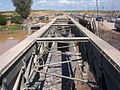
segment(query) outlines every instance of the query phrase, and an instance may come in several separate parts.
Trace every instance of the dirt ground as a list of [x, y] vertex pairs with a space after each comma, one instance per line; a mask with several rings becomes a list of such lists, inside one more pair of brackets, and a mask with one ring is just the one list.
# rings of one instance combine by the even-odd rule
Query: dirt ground
[[114, 30], [116, 29], [111, 30], [104, 25], [101, 25], [99, 33], [100, 33], [100, 37], [114, 47], [120, 51], [120, 31]]

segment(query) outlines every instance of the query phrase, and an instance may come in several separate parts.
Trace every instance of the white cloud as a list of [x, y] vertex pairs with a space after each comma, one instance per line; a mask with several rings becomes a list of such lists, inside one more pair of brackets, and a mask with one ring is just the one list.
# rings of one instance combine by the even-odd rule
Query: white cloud
[[37, 5], [46, 5], [44, 4], [49, 5], [53, 5], [53, 2], [50, 2], [46, 0], [39, 0], [41, 1], [34, 2], [32, 6], [33, 7], [35, 7]]
[[[80, 9], [79, 8], [86, 8], [87, 6], [94, 6], [94, 5], [97, 5], [95, 3], [93, 3], [93, 1], [95, 1], [95, 0], [92, 0], [92, 1], [80, 0], [80, 1], [75, 1], [75, 0], [56, 0], [56, 1], [51, 1], [49, 0], [49, 1], [48, 0], [39, 0], [39, 1], [33, 3], [32, 8], [35, 8], [35, 7], [40, 7], [40, 8], [43, 8], [42, 6], [45, 6], [46, 9], [46, 6], [50, 7], [49, 6], [52, 6], [52, 7], [54, 6], [54, 7], [56, 7], [55, 9], [60, 7], [62, 9], [62, 8], [65, 9], [64, 7], [66, 6], [66, 9], [68, 7], [68, 9], [71, 8], [74, 10], [74, 8]], [[88, 2], [90, 2], [88, 3]], [[57, 7], [57, 6], [59, 6]], [[92, 3], [91, 3], [92, 2]], [[81, 7], [80, 7], [81, 6]]]
[[79, 2], [72, 0], [73, 1], [69, 0], [63, 0], [53, 1], [43, 0], [39, 0], [41, 1], [34, 2], [33, 5], [34, 6], [38, 4], [48, 4], [53, 5], [66, 4], [77, 4]]
[[56, 3], [65, 4], [71, 4], [75, 3], [75, 1], [65, 0], [60, 0]]
[[[55, 9], [53, 10], [60, 9], [64, 9], [68, 10], [71, 9], [69, 10], [74, 9], [72, 10], [76, 9], [74, 10], [78, 9], [77, 10], [83, 9], [81, 10], [85, 9], [83, 10], [89, 9], [90, 10], [91, 9], [96, 10], [96, 0], [78, 0], [80, 1], [72, 0], [37, 0], [37, 1], [33, 3], [32, 8], [34, 9], [38, 8], [36, 9], [42, 9], [40, 8], [45, 9]], [[108, 8], [108, 7], [112, 6], [110, 4], [114, 2], [113, 0], [98, 0], [99, 8], [103, 8], [103, 6]], [[120, 0], [115, 0], [115, 1], [119, 1]]]

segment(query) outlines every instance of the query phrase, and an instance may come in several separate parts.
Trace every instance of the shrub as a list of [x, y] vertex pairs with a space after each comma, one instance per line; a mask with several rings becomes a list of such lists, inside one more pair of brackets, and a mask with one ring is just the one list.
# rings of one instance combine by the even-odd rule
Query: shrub
[[19, 16], [15, 16], [11, 17], [10, 21], [11, 19], [11, 23], [21, 24], [22, 20], [21, 22], [21, 17]]
[[7, 20], [6, 16], [2, 15], [0, 15], [0, 25], [6, 25], [7, 24]]

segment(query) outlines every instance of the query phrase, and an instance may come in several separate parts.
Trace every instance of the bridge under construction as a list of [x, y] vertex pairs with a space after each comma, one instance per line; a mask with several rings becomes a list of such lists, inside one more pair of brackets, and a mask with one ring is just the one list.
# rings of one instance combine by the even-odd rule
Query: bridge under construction
[[100, 38], [94, 33], [90, 30], [84, 27], [73, 17], [69, 15], [62, 15], [64, 16], [59, 16], [55, 18], [50, 22], [39, 30], [21, 42], [1, 56], [0, 57], [0, 89], [3, 90], [120, 90], [120, 52], [116, 49]]

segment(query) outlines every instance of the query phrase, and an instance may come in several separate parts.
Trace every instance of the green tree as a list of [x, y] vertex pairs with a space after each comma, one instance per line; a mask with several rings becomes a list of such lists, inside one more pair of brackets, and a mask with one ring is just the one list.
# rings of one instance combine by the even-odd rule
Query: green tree
[[13, 3], [16, 8], [16, 12], [20, 15], [23, 20], [27, 18], [29, 15], [31, 10], [32, 0], [12, 0]]
[[0, 15], [0, 25], [6, 25], [8, 20], [7, 19], [5, 15]]
[[21, 21], [21, 17], [19, 16], [12, 16], [10, 20], [11, 20], [12, 23], [21, 24], [22, 22]]

